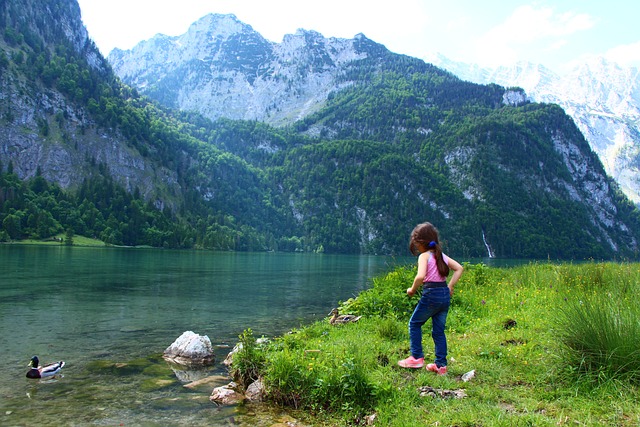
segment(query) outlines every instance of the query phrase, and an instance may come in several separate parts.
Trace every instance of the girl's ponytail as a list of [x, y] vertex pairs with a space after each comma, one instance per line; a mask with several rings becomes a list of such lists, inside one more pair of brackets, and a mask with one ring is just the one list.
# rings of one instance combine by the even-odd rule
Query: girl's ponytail
[[439, 243], [436, 243], [434, 250], [434, 254], [438, 271], [445, 279], [448, 275], [450, 270], [448, 264], [444, 260], [441, 248]]

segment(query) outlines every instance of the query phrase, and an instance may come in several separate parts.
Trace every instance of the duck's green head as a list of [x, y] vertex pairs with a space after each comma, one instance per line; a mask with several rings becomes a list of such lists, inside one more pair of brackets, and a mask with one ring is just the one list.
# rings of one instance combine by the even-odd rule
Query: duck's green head
[[33, 356], [31, 359], [29, 366], [33, 368], [38, 368], [39, 364], [39, 360], [37, 356]]

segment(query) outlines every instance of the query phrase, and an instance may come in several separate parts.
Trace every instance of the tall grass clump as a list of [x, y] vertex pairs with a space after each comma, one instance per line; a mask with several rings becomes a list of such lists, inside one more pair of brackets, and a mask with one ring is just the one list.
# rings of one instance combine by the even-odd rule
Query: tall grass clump
[[613, 380], [626, 380], [640, 383], [640, 307], [637, 303], [637, 296], [640, 289], [640, 272], [631, 270], [625, 265], [619, 265], [619, 272], [614, 264], [610, 264], [606, 271], [614, 272], [606, 276], [604, 266], [594, 264], [580, 267], [566, 267], [562, 275], [567, 281], [582, 288], [561, 307], [557, 330], [564, 347], [562, 354], [564, 361], [569, 369], [584, 378], [590, 378], [599, 382]]
[[[264, 375], [264, 380], [271, 400], [277, 404], [310, 411], [315, 414], [330, 412], [343, 414], [345, 418], [354, 419], [360, 417], [372, 410], [376, 402], [376, 391], [369, 374], [370, 369], [376, 363], [373, 349], [357, 324], [334, 326], [322, 323], [318, 323], [295, 333], [282, 337], [271, 346]], [[336, 338], [331, 339], [330, 333], [341, 329], [346, 333], [336, 343]], [[388, 334], [397, 335], [397, 329], [388, 325], [381, 328]]]

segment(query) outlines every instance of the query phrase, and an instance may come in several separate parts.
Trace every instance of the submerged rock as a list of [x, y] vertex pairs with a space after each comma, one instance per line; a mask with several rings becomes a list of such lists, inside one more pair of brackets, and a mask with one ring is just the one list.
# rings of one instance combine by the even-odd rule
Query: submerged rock
[[230, 380], [230, 378], [226, 376], [218, 375], [208, 376], [184, 385], [185, 388], [196, 389], [205, 386], [210, 388], [211, 385], [219, 385], [224, 383]]
[[150, 392], [160, 390], [175, 384], [175, 379], [157, 378], [150, 378], [152, 379], [147, 379], [141, 382], [140, 386], [140, 390], [146, 392]]
[[177, 364], [190, 366], [195, 365], [208, 365], [214, 363], [215, 357], [211, 342], [208, 336], [202, 336], [190, 331], [186, 331], [164, 351], [163, 356], [166, 360]]
[[179, 364], [175, 363], [167, 358], [167, 363], [176, 377], [180, 382], [184, 384], [189, 383], [200, 380], [207, 377], [211, 374], [211, 370], [208, 366], [189, 364], [191, 365]]

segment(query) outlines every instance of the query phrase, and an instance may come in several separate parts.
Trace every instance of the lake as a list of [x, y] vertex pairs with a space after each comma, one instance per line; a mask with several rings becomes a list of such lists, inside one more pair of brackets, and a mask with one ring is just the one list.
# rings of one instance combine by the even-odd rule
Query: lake
[[[251, 328], [256, 336], [274, 337], [292, 329], [326, 317], [332, 308], [370, 286], [370, 279], [399, 265], [414, 262], [413, 258], [311, 254], [249, 253], [14, 245], [0, 245], [0, 353], [3, 367], [0, 371], [0, 425], [32, 426], [59, 425], [163, 425], [251, 425], [251, 414], [247, 408], [218, 407], [207, 400], [213, 387], [189, 390], [160, 356], [165, 349], [186, 330], [209, 336], [216, 350], [216, 362], [204, 375], [227, 375], [222, 362], [244, 329]], [[38, 355], [42, 364], [65, 359], [63, 376], [47, 380], [30, 380], [24, 377], [32, 355]]]

